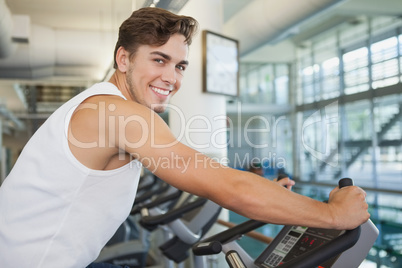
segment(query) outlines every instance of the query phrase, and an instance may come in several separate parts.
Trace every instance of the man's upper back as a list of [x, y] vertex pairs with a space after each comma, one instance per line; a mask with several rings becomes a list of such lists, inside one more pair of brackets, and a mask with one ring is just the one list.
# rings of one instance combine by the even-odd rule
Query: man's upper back
[[25, 147], [13, 169], [0, 188], [0, 252], [8, 252], [0, 255], [0, 267], [84, 267], [97, 257], [100, 250], [129, 213], [136, 193], [141, 166], [136, 160], [117, 169], [105, 171], [90, 169], [78, 161], [69, 149], [67, 138], [67, 129], [71, 115], [78, 104], [91, 95], [100, 93], [118, 95], [118, 90], [109, 83], [102, 83], [91, 88], [72, 99], [55, 112], [37, 131]]

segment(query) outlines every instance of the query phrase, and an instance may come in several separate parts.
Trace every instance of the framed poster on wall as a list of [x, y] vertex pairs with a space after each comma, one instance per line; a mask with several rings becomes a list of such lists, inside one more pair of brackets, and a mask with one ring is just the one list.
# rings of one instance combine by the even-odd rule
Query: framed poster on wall
[[230, 96], [238, 96], [239, 86], [239, 42], [236, 40], [210, 31], [204, 30], [203, 33], [203, 92], [219, 94]]

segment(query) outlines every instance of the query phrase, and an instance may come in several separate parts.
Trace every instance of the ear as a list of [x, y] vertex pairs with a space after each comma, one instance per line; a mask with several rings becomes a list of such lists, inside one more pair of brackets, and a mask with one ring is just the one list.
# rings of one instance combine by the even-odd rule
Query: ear
[[129, 62], [129, 53], [121, 46], [120, 46], [117, 51], [116, 56], [116, 62], [118, 66], [119, 72], [120, 70], [123, 74], [124, 73], [128, 70]]

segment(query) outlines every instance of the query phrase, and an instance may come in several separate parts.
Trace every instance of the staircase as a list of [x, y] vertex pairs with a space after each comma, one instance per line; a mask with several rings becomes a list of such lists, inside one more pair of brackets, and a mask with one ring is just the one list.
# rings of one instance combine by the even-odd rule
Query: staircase
[[[399, 106], [399, 111], [395, 114], [384, 124], [382, 126], [379, 132], [376, 133], [379, 146], [387, 146], [388, 143], [400, 145], [402, 143], [402, 139], [391, 141], [387, 141], [383, 140], [384, 137], [388, 132], [395, 124], [399, 122], [399, 120], [402, 116], [402, 102]], [[367, 151], [372, 145], [372, 140], [363, 140], [361, 141], [345, 141], [345, 147], [357, 147], [357, 149], [352, 152], [349, 159], [346, 162], [346, 167], [350, 167], [359, 157], [363, 153]], [[333, 149], [325, 160], [321, 164], [319, 168], [320, 172], [322, 172], [330, 161], [331, 161], [336, 154], [338, 150], [337, 149]], [[333, 174], [333, 178], [338, 178], [342, 174], [340, 169]], [[340, 145], [338, 142], [338, 148]]]

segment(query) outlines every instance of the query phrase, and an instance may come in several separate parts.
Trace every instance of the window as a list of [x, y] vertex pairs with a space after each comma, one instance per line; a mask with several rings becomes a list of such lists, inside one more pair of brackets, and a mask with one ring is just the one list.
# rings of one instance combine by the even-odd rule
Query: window
[[366, 46], [361, 48], [357, 49], [344, 54], [342, 58], [344, 67], [344, 90], [345, 94], [351, 94], [359, 92], [369, 90], [369, 81], [368, 58], [368, 50]]
[[399, 77], [398, 60], [397, 55], [398, 57], [398, 41], [397, 37], [392, 37], [387, 39], [377, 42], [371, 45], [372, 63], [372, 79], [373, 81], [372, 86], [375, 90], [375, 88], [383, 87], [395, 84], [399, 82]]
[[248, 103], [280, 104], [287, 104], [289, 101], [289, 64], [278, 64], [244, 63], [241, 65], [240, 86], [240, 92], [241, 100]]
[[328, 99], [338, 97], [340, 94], [340, 89], [339, 66], [339, 59], [338, 57], [334, 57], [323, 61], [322, 66], [322, 98], [324, 99]]

